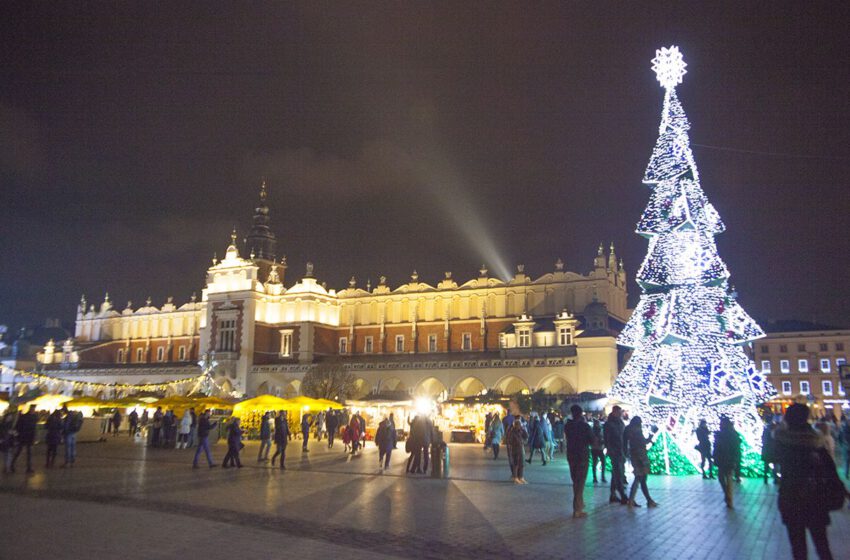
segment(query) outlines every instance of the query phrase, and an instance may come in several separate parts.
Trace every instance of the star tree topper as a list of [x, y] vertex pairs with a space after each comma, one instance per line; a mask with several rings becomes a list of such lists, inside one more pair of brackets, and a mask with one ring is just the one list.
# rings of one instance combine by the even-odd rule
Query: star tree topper
[[656, 55], [652, 62], [652, 68], [655, 73], [660, 84], [666, 89], [670, 89], [681, 83], [686, 70], [685, 69], [687, 65], [684, 61], [682, 55], [677, 46], [672, 46], [668, 48], [664, 47], [660, 49], [656, 50]]

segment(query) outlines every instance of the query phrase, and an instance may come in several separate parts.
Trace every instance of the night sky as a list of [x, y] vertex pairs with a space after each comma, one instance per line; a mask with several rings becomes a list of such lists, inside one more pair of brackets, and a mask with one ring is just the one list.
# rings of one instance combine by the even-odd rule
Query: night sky
[[679, 44], [689, 69], [678, 91], [692, 124], [691, 137], [703, 188], [728, 226], [717, 242], [745, 309], [758, 319], [796, 318], [845, 325], [850, 323], [850, 198], [847, 193], [850, 171], [850, 3], [736, 3], [649, 4], [557, 3], [524, 5], [488, 3], [309, 3], [262, 8], [254, 4], [87, 3], [77, 8], [30, 2], [0, 7], [0, 175], [3, 215], [0, 225], [0, 322], [19, 327], [53, 317], [71, 320], [81, 293], [98, 305], [107, 289], [120, 310], [129, 298], [137, 308], [150, 295], [157, 307], [171, 294], [179, 304], [204, 286], [204, 272], [215, 252], [222, 257], [233, 224], [246, 234], [262, 176], [268, 180], [273, 225], [290, 265], [287, 284], [302, 276], [308, 259], [330, 287], [343, 288], [353, 273], [361, 285], [384, 274], [393, 287], [407, 281], [414, 267], [424, 281], [435, 283], [450, 269], [459, 282], [475, 276], [482, 261], [498, 276], [522, 262], [533, 277], [549, 271], [560, 256], [569, 270], [588, 272], [600, 241], [614, 242], [628, 269], [632, 304], [640, 293], [633, 279], [647, 246], [633, 231], [650, 193], [640, 181], [657, 135], [663, 94], [649, 65], [657, 47]]

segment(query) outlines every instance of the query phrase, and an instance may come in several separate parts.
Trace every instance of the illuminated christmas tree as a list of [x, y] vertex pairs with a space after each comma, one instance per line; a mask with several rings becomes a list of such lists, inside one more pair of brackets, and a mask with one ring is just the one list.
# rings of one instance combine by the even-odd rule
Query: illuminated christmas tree
[[[610, 396], [624, 403], [643, 418], [644, 425], [654, 424], [666, 431], [665, 446], [678, 448], [695, 464], [699, 459], [693, 430], [700, 419], [705, 418], [712, 429], [717, 429], [721, 415], [730, 416], [753, 451], [759, 449], [762, 426], [756, 407], [776, 392], [756, 369], [743, 346], [765, 334], [739, 305], [728, 283], [729, 272], [717, 253], [714, 237], [726, 228], [703, 192], [688, 137], [689, 123], [674, 88], [682, 81], [686, 66], [677, 46], [657, 50], [652, 66], [665, 93], [659, 135], [643, 180], [652, 189], [648, 205], [637, 226], [637, 234], [648, 238], [648, 251], [636, 278], [643, 292], [636, 308], [617, 343], [633, 349], [633, 354], [616, 380]], [[669, 446], [668, 436], [677, 445]]]

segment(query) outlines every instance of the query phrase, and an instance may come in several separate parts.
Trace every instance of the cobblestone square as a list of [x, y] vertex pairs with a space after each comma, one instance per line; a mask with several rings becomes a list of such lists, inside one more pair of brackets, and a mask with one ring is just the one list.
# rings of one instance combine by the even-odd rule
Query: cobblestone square
[[[401, 448], [393, 454], [391, 468], [382, 474], [377, 464], [377, 451], [370, 443], [359, 456], [344, 455], [341, 444], [329, 451], [325, 442], [311, 442], [310, 453], [302, 453], [299, 441], [289, 444], [286, 472], [256, 462], [257, 443], [249, 443], [242, 454], [245, 469], [191, 469], [193, 450], [161, 450], [113, 439], [105, 443], [80, 445], [77, 467], [47, 471], [41, 468], [44, 449], [36, 447], [36, 475], [4, 475], [0, 480], [3, 505], [0, 521], [10, 538], [4, 540], [2, 558], [223, 558], [242, 557], [357, 558], [583, 558], [604, 555], [635, 559], [790, 558], [790, 549], [776, 507], [776, 486], [746, 479], [736, 490], [736, 510], [726, 511], [718, 483], [695, 477], [649, 477], [650, 491], [661, 507], [634, 509], [608, 504], [608, 487], [588, 482], [585, 495], [590, 517], [575, 520], [571, 516], [571, 488], [565, 458], [561, 455], [544, 467], [537, 462], [526, 469], [527, 486], [511, 484], [506, 457], [495, 461], [477, 445], [450, 445], [451, 467], [449, 480], [404, 475], [406, 456]], [[835, 558], [850, 558], [850, 511], [834, 512], [829, 532]], [[214, 446], [214, 458], [222, 460], [224, 445]]]

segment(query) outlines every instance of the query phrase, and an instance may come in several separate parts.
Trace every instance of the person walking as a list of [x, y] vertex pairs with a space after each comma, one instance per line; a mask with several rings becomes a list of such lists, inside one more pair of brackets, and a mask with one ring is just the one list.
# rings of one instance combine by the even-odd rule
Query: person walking
[[10, 472], [14, 473], [16, 460], [25, 448], [26, 451], [27, 468], [26, 471], [29, 474], [34, 472], [32, 465], [32, 447], [35, 443], [36, 427], [38, 419], [35, 405], [30, 405], [28, 412], [24, 414], [19, 415], [15, 427], [17, 434], [17, 445], [16, 450], [11, 462]]
[[128, 420], [129, 426], [128, 433], [129, 437], [134, 437], [138, 433], [139, 425], [139, 416], [136, 410], [134, 408], [128, 416]]
[[329, 449], [333, 448], [337, 430], [338, 430], [339, 426], [339, 418], [335, 411], [329, 409], [326, 416], [326, 426], [328, 434], [328, 447]]
[[111, 419], [112, 425], [112, 433], [113, 437], [117, 437], [119, 435], [121, 422], [122, 422], [122, 416], [119, 410], [116, 409]]
[[392, 452], [396, 444], [397, 436], [391, 412], [389, 417], [381, 421], [378, 426], [375, 437], [375, 443], [379, 450], [379, 466], [385, 471], [389, 466], [390, 460]]
[[352, 455], [356, 454], [360, 441], [360, 424], [356, 415], [351, 415], [347, 432]]
[[191, 430], [192, 417], [188, 409], [184, 411], [184, 412], [180, 420], [178, 430], [178, 439], [177, 448], [179, 449], [188, 447], [188, 441]]
[[406, 466], [406, 473], [414, 474], [415, 473], [422, 473], [421, 466], [421, 459], [424, 436], [424, 424], [421, 415], [417, 414], [409, 423], [410, 429], [409, 435], [405, 447], [409, 455]]
[[63, 424], [61, 412], [57, 409], [50, 414], [46, 422], [46, 434], [45, 441], [47, 445], [46, 468], [50, 468], [54, 465], [59, 445], [62, 440], [62, 426]]
[[273, 468], [278, 455], [280, 457], [280, 466], [281, 470], [285, 470], [285, 465], [286, 449], [289, 438], [289, 428], [287, 416], [287, 412], [282, 409], [274, 419], [274, 432], [273, 436], [276, 447], [275, 453], [272, 455], [271, 462]]
[[844, 454], [844, 479], [850, 479], [850, 418], [845, 417], [842, 422], [839, 434], [839, 440], [840, 446], [843, 450]]
[[259, 435], [260, 441], [257, 462], [268, 462], [268, 455], [271, 448], [272, 428], [270, 424], [271, 418], [271, 413], [267, 411], [263, 415], [260, 422]]
[[209, 468], [213, 468], [217, 465], [212, 460], [209, 441], [209, 437], [211, 430], [217, 426], [217, 422], [210, 420], [210, 410], [205, 410], [198, 419], [198, 427], [197, 431], [198, 437], [198, 443], [193, 461], [193, 468], [198, 469], [198, 460], [202, 451], [205, 453]]
[[528, 484], [524, 477], [524, 462], [525, 458], [524, 443], [528, 438], [527, 430], [523, 426], [521, 420], [517, 417], [508, 428], [505, 434], [505, 439], [511, 472], [512, 481], [516, 484]]
[[152, 447], [160, 447], [162, 437], [163, 415], [162, 408], [158, 406], [153, 415], [152, 424], [152, 432], [151, 443]]
[[197, 416], [196, 412], [194, 408], [189, 409], [191, 419], [189, 436], [187, 446], [192, 448], [195, 444], [195, 440], [197, 429]]
[[629, 507], [641, 507], [634, 499], [639, 485], [647, 502], [647, 507], [652, 508], [659, 506], [650, 496], [647, 484], [647, 479], [650, 469], [650, 465], [647, 450], [647, 445], [651, 444], [657, 430], [654, 426], [650, 437], [645, 437], [643, 433], [642, 421], [640, 416], [634, 416], [624, 431], [623, 437], [625, 454], [630, 458], [635, 478], [630, 489], [628, 503]]
[[15, 446], [15, 438], [14, 427], [16, 419], [16, 411], [14, 406], [10, 406], [5, 410], [0, 418], [0, 454], [2, 454], [3, 472], [5, 474], [9, 472], [13, 450]]
[[560, 414], [556, 414], [554, 422], [552, 424], [553, 436], [555, 443], [555, 448], [556, 452], [561, 453], [565, 451], [564, 432], [564, 428], [565, 426], [564, 421]]
[[63, 422], [63, 434], [65, 450], [65, 460], [62, 467], [73, 466], [76, 458], [76, 443], [77, 433], [81, 430], [83, 423], [83, 417], [81, 412], [77, 411], [69, 411], [67, 407], [63, 407], [62, 411], [64, 415]]
[[830, 505], [825, 498], [836, 498], [822, 493], [823, 484], [836, 476], [834, 463], [828, 455], [823, 437], [808, 424], [810, 410], [805, 404], [795, 403], [786, 409], [784, 421], [774, 432], [776, 457], [781, 469], [779, 487], [778, 508], [787, 531], [794, 560], [805, 560], [807, 556], [806, 531], [810, 534], [819, 558], [823, 560], [833, 560], [827, 534], [827, 527], [830, 522]]
[[499, 415], [497, 413], [492, 416], [489, 429], [489, 438], [494, 460], [498, 459], [500, 450], [500, 446], [505, 434], [503, 425]]
[[724, 500], [728, 509], [733, 509], [733, 485], [734, 475], [741, 458], [741, 437], [735, 429], [732, 420], [728, 417], [722, 416], [720, 420], [720, 429], [714, 435], [714, 462], [718, 470], [717, 477], [724, 494]]
[[541, 429], [543, 440], [543, 454], [546, 462], [551, 462], [552, 460], [554, 449], [554, 439], [551, 422], [546, 414], [540, 414]]
[[599, 464], [601, 480], [603, 484], [607, 482], [606, 478], [605, 465], [604, 437], [602, 423], [596, 418], [593, 419], [592, 430], [593, 438], [591, 448], [593, 482], [595, 485], [598, 481], [596, 472], [597, 464]]
[[[701, 458], [700, 467], [703, 479], [714, 479], [713, 468], [714, 466], [712, 454], [712, 448], [710, 438], [710, 432], [706, 419], [701, 419], [698, 426], [695, 430], [698, 443], [696, 448], [699, 453]], [[706, 462], [708, 465], [708, 471], [706, 471]]]
[[529, 434], [528, 439], [529, 451], [529, 455], [526, 462], [531, 465], [535, 451], [540, 451], [543, 467], [547, 463], [545, 455], [543, 452], [544, 437], [540, 419], [537, 412], [532, 412], [531, 415], [530, 425], [528, 430]]
[[775, 456], [775, 449], [776, 445], [773, 435], [776, 425], [771, 418], [765, 422], [763, 429], [761, 441], [762, 441], [762, 447], [761, 456], [763, 464], [764, 475], [763, 480], [766, 485], [772, 472], [774, 484], [778, 484], [778, 465]]
[[242, 468], [240, 457], [240, 453], [243, 446], [242, 441], [242, 431], [240, 425], [240, 421], [239, 417], [234, 417], [231, 422], [228, 428], [228, 435], [227, 439], [228, 451], [223, 461], [222, 468], [229, 468], [234, 465], [238, 468]]
[[301, 428], [303, 440], [302, 447], [302, 452], [309, 452], [308, 447], [309, 434], [312, 421], [312, 419], [308, 413], [303, 413], [301, 421]]
[[175, 440], [174, 435], [176, 432], [176, 419], [172, 410], [168, 410], [162, 417], [162, 438], [164, 441], [164, 447], [168, 449], [175, 447]]
[[606, 450], [612, 466], [609, 503], [618, 502], [626, 506], [629, 502], [625, 490], [626, 481], [625, 474], [624, 431], [625, 427], [622, 417], [622, 408], [615, 404], [603, 427], [603, 434]]
[[582, 518], [587, 516], [584, 507], [583, 493], [587, 478], [590, 458], [590, 447], [594, 440], [593, 431], [584, 418], [581, 406], [574, 404], [570, 409], [572, 418], [565, 423], [565, 434], [567, 457], [573, 489], [573, 518]]

